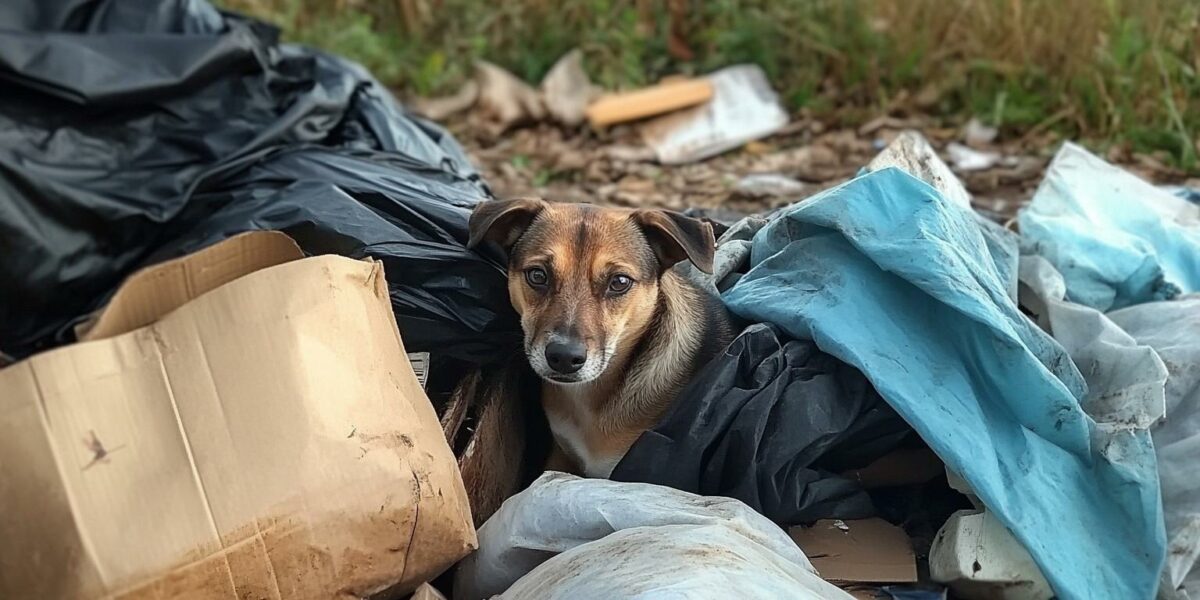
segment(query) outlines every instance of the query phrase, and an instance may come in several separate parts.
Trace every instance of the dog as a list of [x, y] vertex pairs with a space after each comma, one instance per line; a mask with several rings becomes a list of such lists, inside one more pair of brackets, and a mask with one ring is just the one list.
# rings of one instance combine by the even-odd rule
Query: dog
[[513, 307], [520, 316], [526, 361], [541, 380], [541, 404], [555, 444], [545, 468], [606, 479], [639, 436], [657, 423], [695, 372], [726, 347], [732, 338], [731, 319], [720, 301], [671, 268], [684, 259], [710, 274], [716, 246], [711, 224], [670, 211], [605, 208], [584, 204], [560, 204], [532, 198], [488, 201], [477, 206], [469, 218], [469, 248], [490, 240], [508, 251], [508, 288]]

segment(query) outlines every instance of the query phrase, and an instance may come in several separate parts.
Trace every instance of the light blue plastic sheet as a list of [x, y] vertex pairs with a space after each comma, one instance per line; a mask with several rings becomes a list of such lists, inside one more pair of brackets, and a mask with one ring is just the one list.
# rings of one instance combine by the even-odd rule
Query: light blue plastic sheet
[[890, 168], [867, 174], [792, 207], [754, 236], [750, 271], [723, 296], [731, 309], [745, 319], [774, 322], [796, 337], [815, 339], [820, 348], [861, 369], [881, 393], [953, 470], [964, 477], [981, 499], [1029, 550], [1061, 599], [1153, 599], [1165, 555], [1165, 535], [1153, 449], [1145, 431], [1106, 431], [1085, 414], [1080, 404], [1088, 392], [1083, 378], [1061, 346], [1020, 313], [1013, 298], [1018, 255], [1014, 238], [980, 226], [973, 214], [945, 200], [937, 191], [903, 171]]
[[1148, 183], [1101, 160], [1077, 145], [1067, 143], [1057, 154], [1029, 206], [1018, 215], [1024, 253], [1037, 254], [1047, 259], [1065, 277], [1070, 301], [1106, 311], [1151, 301], [1170, 299], [1182, 292], [1200, 291], [1200, 206]]

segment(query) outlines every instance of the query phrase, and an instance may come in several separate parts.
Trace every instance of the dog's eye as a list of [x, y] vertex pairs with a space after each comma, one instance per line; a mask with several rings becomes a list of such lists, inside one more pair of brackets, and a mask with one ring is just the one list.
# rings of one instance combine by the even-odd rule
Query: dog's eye
[[619, 274], [612, 277], [609, 282], [608, 289], [610, 293], [617, 294], [622, 294], [628, 291], [633, 286], [633, 280], [628, 275]]
[[528, 284], [534, 287], [542, 287], [546, 285], [548, 281], [548, 275], [546, 271], [538, 266], [525, 270], [525, 277]]

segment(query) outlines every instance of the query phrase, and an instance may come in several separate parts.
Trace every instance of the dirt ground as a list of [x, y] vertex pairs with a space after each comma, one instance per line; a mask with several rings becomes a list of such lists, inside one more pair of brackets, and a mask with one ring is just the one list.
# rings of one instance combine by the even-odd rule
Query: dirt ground
[[[878, 118], [856, 129], [828, 129], [818, 121], [798, 118], [774, 136], [698, 163], [678, 166], [658, 165], [634, 128], [624, 125], [602, 133], [588, 131], [570, 132], [545, 123], [494, 135], [475, 125], [467, 116], [445, 124], [465, 147], [498, 198], [534, 194], [554, 201], [583, 202], [621, 206], [705, 209], [711, 218], [733, 219], [794, 202], [849, 179], [902, 130], [915, 129], [925, 135], [948, 163], [955, 167], [946, 150], [951, 143], [968, 144], [979, 151], [999, 154], [997, 165], [981, 170], [956, 170], [973, 196], [976, 210], [999, 222], [1008, 222], [1033, 194], [1050, 159], [1060, 143], [1053, 135], [1031, 132], [1018, 139], [981, 142], [964, 127], [944, 127], [927, 118]], [[1154, 182], [1200, 186], [1200, 180], [1189, 180], [1151, 155], [1132, 155], [1113, 147], [1106, 158]], [[778, 174], [798, 182], [766, 191], [739, 182], [753, 174]]]

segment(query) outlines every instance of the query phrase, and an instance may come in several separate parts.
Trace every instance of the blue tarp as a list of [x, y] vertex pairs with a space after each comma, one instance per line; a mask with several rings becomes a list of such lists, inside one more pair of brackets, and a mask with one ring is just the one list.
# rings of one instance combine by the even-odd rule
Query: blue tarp
[[1045, 257], [1065, 277], [1070, 301], [1106, 311], [1151, 301], [1170, 299], [1183, 292], [1200, 291], [1200, 207], [1109, 164], [1076, 145], [1067, 142], [1054, 159], [1032, 201], [1019, 215], [1023, 252]]
[[821, 349], [863, 370], [880, 392], [1031, 552], [1061, 599], [1153, 599], [1165, 555], [1165, 533], [1153, 447], [1145, 430], [1110, 431], [1087, 416], [1080, 404], [1087, 392], [1084, 380], [1062, 347], [1019, 312], [1014, 299], [1017, 253], [1015, 238], [982, 227], [973, 214], [949, 202], [927, 184], [893, 167], [867, 174], [789, 208], [754, 237], [750, 270], [724, 297], [731, 310], [746, 319], [776, 323], [794, 336], [815, 340]]

